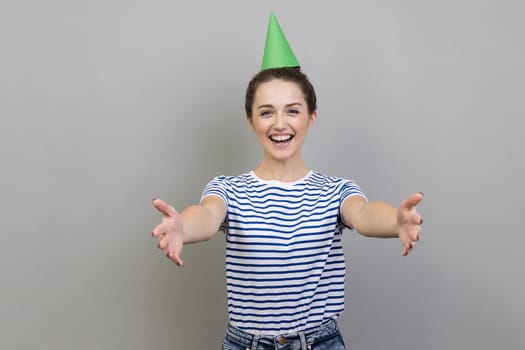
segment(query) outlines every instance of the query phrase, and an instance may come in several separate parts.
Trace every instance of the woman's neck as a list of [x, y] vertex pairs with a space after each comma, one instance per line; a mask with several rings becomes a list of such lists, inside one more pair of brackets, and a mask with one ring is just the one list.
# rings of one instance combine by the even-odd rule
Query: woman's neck
[[293, 182], [298, 180], [306, 176], [310, 169], [307, 167], [302, 159], [292, 162], [291, 161], [285, 162], [264, 159], [261, 163], [253, 172], [260, 178], [264, 180], [274, 180], [284, 182]]

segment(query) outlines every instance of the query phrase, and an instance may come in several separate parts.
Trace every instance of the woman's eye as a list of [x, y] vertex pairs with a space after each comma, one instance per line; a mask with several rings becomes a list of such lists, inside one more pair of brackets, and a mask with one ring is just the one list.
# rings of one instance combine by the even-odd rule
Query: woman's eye
[[270, 116], [272, 112], [269, 110], [264, 110], [266, 111], [261, 111], [260, 115], [263, 116]]
[[291, 114], [299, 114], [299, 110], [295, 109], [290, 109], [288, 112]]

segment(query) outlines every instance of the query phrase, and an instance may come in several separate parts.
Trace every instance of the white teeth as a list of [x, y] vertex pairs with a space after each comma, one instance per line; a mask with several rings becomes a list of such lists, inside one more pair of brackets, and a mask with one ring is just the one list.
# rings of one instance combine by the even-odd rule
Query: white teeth
[[279, 142], [283, 142], [291, 140], [293, 136], [291, 135], [273, 135], [275, 136], [270, 136], [270, 139], [273, 141]]

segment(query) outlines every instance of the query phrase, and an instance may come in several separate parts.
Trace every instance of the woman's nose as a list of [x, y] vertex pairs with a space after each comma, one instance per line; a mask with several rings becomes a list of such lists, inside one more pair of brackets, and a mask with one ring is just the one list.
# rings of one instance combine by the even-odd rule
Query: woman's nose
[[276, 113], [275, 118], [274, 127], [279, 128], [284, 128], [286, 125], [286, 121], [285, 117], [283, 113]]

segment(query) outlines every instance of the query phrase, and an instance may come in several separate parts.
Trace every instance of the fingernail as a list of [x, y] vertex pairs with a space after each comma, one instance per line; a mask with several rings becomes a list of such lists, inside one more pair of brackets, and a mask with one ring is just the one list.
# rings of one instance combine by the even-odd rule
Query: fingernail
[[156, 197], [152, 199], [152, 202], [154, 202], [157, 198]]
[[424, 193], [420, 191], [421, 192], [417, 192], [420, 193], [423, 197], [424, 195]]

